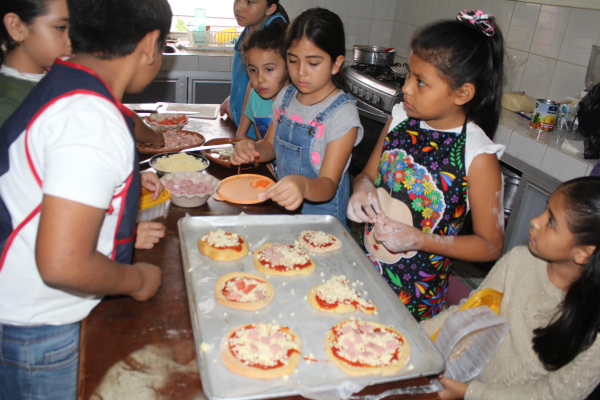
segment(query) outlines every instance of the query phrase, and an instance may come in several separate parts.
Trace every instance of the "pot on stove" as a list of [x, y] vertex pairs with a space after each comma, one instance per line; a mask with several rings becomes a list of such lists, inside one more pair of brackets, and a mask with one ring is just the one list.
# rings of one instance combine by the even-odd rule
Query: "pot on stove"
[[390, 66], [394, 64], [394, 58], [396, 51], [385, 47], [365, 45], [353, 45], [354, 53], [354, 59], [357, 63], [381, 66]]

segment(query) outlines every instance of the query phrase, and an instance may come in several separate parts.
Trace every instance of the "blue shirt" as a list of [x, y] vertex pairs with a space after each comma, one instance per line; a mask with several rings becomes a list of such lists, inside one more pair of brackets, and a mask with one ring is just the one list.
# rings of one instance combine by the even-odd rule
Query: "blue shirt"
[[[273, 100], [261, 98], [253, 88], [250, 93], [246, 108], [245, 114], [257, 128], [262, 138], [264, 138], [270, 124], [272, 116], [272, 110]], [[257, 140], [254, 129], [249, 129], [248, 136]]]

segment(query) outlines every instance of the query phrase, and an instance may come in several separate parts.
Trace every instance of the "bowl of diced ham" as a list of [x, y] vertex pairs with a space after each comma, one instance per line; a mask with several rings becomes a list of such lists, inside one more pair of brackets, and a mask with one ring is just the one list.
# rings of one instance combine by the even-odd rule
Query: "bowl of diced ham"
[[172, 203], [178, 206], [188, 208], [197, 207], [205, 204], [210, 196], [214, 194], [219, 188], [220, 180], [209, 174], [201, 172], [178, 172], [165, 175], [160, 179], [164, 186], [171, 194], [171, 199]]
[[184, 114], [168, 113], [155, 113], [145, 117], [146, 122], [150, 125], [159, 127], [163, 130], [178, 130], [182, 128], [188, 121], [188, 117]]

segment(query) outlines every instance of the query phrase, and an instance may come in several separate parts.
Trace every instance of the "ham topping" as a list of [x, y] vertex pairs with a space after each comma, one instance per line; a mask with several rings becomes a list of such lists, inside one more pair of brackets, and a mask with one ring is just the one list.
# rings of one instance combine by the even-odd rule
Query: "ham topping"
[[200, 182], [196, 184], [190, 179], [183, 179], [175, 181], [168, 179], [165, 183], [165, 188], [167, 189], [172, 193], [188, 195], [192, 195], [208, 193], [212, 191], [213, 187], [203, 182]]
[[289, 356], [293, 351], [299, 352], [298, 345], [294, 340], [293, 335], [287, 332], [287, 328], [278, 325], [266, 323], [256, 323], [245, 327], [234, 332], [228, 340], [228, 343], [232, 353], [237, 359], [246, 365], [252, 366], [271, 367], [276, 367], [288, 364]]
[[303, 267], [308, 265], [310, 261], [310, 257], [305, 251], [301, 249], [297, 240], [294, 245], [288, 244], [274, 244], [264, 249], [258, 253], [258, 260], [262, 262], [267, 267], [278, 270], [287, 271], [294, 269], [299, 270]]
[[334, 338], [332, 344], [332, 350], [336, 356], [358, 366], [378, 367], [385, 366], [398, 362], [398, 350], [402, 347], [403, 342], [400, 336], [394, 331], [371, 326], [368, 322], [361, 322], [350, 320], [342, 323], [333, 328], [334, 332]]
[[252, 278], [237, 277], [226, 282], [221, 289], [226, 299], [237, 302], [243, 303], [247, 303], [259, 301], [265, 298], [267, 293], [267, 284]]
[[138, 142], [136, 145], [139, 148], [143, 148], [162, 149], [166, 150], [180, 148], [199, 146], [203, 143], [203, 138], [197, 135], [181, 131], [171, 130], [162, 131], [163, 136], [165, 141], [165, 146], [161, 147], [156, 147]]

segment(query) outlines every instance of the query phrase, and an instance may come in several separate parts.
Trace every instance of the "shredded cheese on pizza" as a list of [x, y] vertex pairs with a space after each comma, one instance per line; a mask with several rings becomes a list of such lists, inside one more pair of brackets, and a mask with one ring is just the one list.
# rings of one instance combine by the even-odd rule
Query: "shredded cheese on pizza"
[[326, 247], [335, 244], [338, 240], [336, 237], [328, 233], [321, 231], [307, 231], [303, 238], [307, 243], [315, 247]]
[[374, 327], [367, 322], [359, 322], [354, 320], [350, 320], [340, 324], [333, 328], [335, 336], [332, 345], [332, 350], [337, 357], [356, 365], [372, 367], [380, 367], [389, 365], [398, 362], [398, 352], [403, 344], [401, 337], [396, 333], [390, 330]]
[[347, 279], [344, 275], [338, 276], [335, 275], [326, 282], [318, 286], [316, 294], [317, 297], [326, 303], [334, 305], [335, 304], [354, 304], [356, 308], [369, 309], [373, 309], [374, 307], [373, 303], [365, 299], [361, 298], [357, 291], [351, 288]]
[[301, 249], [297, 240], [294, 245], [280, 243], [269, 246], [258, 253], [258, 259], [267, 267], [274, 269], [278, 266], [280, 270], [288, 271], [293, 269], [300, 270], [300, 266], [304, 266], [310, 262], [310, 256], [305, 251]]
[[274, 368], [288, 364], [290, 354], [294, 351], [299, 352], [298, 345], [294, 340], [293, 335], [288, 332], [286, 328], [275, 324], [263, 323], [256, 323], [245, 327], [234, 332], [228, 340], [228, 343], [232, 353], [236, 359], [248, 366], [258, 366], [264, 368]]
[[222, 288], [222, 292], [227, 300], [243, 303], [249, 303], [259, 301], [265, 298], [267, 294], [267, 283], [251, 278], [238, 277], [225, 282]]
[[201, 240], [206, 242], [210, 245], [216, 248], [221, 248], [234, 247], [240, 245], [242, 242], [242, 240], [237, 233], [230, 233], [225, 231], [221, 229], [217, 229], [219, 230], [212, 231], [202, 236]]

